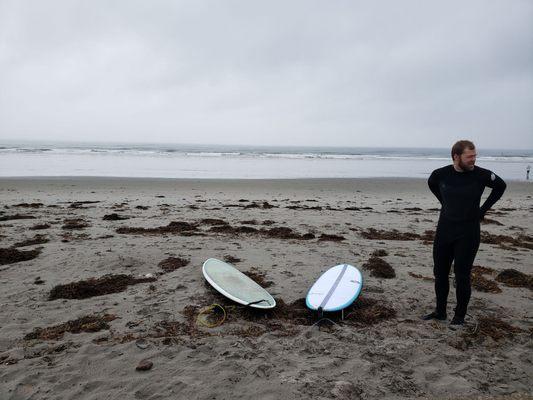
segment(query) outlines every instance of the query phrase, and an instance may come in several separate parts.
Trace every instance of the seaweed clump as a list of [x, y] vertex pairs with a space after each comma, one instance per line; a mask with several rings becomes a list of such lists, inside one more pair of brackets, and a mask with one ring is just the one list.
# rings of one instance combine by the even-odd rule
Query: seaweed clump
[[497, 283], [482, 276], [486, 274], [491, 274], [495, 271], [491, 268], [476, 265], [472, 267], [471, 276], [472, 286], [477, 290], [482, 292], [491, 293], [501, 293], [502, 291], [497, 284]]
[[89, 279], [56, 286], [51, 290], [48, 300], [65, 299], [82, 299], [125, 291], [128, 286], [148, 282], [152, 282], [157, 279], [153, 277], [147, 278], [137, 278], [123, 274], [119, 274], [117, 275], [106, 275], [100, 278], [91, 278]]
[[369, 228], [365, 231], [361, 231], [361, 235], [366, 239], [375, 240], [397, 240], [401, 241], [414, 240], [421, 238], [419, 234], [408, 232], [401, 232], [395, 229], [388, 231], [384, 230], [380, 230], [373, 228]]
[[386, 261], [379, 257], [371, 256], [367, 263], [363, 264], [363, 267], [371, 271], [371, 276], [381, 278], [390, 279], [396, 277], [395, 269]]
[[13, 247], [22, 247], [34, 245], [43, 244], [49, 242], [49, 240], [45, 235], [41, 235], [37, 234], [33, 238], [22, 241], [14, 244]]
[[122, 234], [165, 234], [167, 233], [187, 235], [200, 234], [196, 232], [197, 230], [197, 225], [182, 221], [171, 221], [167, 226], [163, 226], [154, 228], [128, 227], [121, 227], [116, 230], [117, 233]]
[[228, 222], [221, 219], [211, 218], [205, 218], [200, 221], [200, 223], [208, 225], [228, 225]]
[[384, 304], [381, 304], [378, 300], [371, 298], [361, 297], [351, 306], [347, 310], [345, 319], [350, 322], [361, 325], [373, 325], [383, 321], [391, 319], [396, 317], [396, 311], [392, 308]]
[[533, 289], [533, 276], [525, 274], [521, 272], [514, 269], [505, 269], [496, 276], [496, 280], [503, 283], [508, 286], [513, 287], [523, 287]]
[[224, 261], [231, 264], [235, 264], [242, 261], [240, 258], [232, 256], [233, 255], [225, 255], [223, 258]]
[[505, 249], [513, 249], [508, 246], [512, 246], [530, 249], [533, 250], [533, 237], [528, 235], [520, 234], [515, 238], [511, 237], [512, 236], [492, 234], [483, 230], [481, 233], [481, 242], [488, 244], [495, 244]]
[[12, 215], [8, 215], [0, 217], [0, 221], [16, 220], [27, 219], [36, 219], [36, 217], [35, 216], [19, 214], [16, 214]]
[[246, 275], [251, 279], [262, 287], [267, 288], [273, 285], [273, 282], [266, 279], [266, 274], [260, 271], [257, 268], [253, 267], [248, 271], [247, 271], [242, 272]]
[[413, 277], [419, 279], [426, 281], [434, 281], [434, 278], [421, 275], [422, 274], [417, 274], [410, 271], [409, 270], [408, 274]]
[[42, 223], [44, 224], [37, 224], [29, 228], [31, 230], [42, 230], [47, 229], [51, 227], [51, 225], [47, 223]]
[[319, 238], [317, 239], [320, 241], [341, 241], [345, 240], [345, 237], [340, 235], [330, 234], [321, 234]]
[[69, 206], [69, 208], [74, 209], [82, 209], [87, 208], [89, 207], [84, 207], [84, 205], [89, 204], [93, 204], [100, 203], [100, 201], [74, 201], [76, 202], [72, 202]]
[[40, 253], [40, 249], [36, 249], [27, 251], [21, 251], [14, 248], [0, 248], [0, 265], [5, 265], [19, 262], [23, 261], [27, 261], [36, 258]]
[[[209, 335], [198, 329], [197, 318], [211, 301], [221, 307], [213, 307], [210, 314], [206, 317], [208, 321], [217, 322], [224, 316], [219, 313], [224, 309], [226, 313], [224, 320], [230, 324], [235, 323], [242, 325], [243, 320], [251, 325], [241, 326], [217, 333], [226, 334], [242, 337], [257, 337], [267, 332], [280, 336], [293, 336], [298, 334], [300, 326], [310, 326], [316, 324], [319, 319], [318, 314], [307, 307], [305, 298], [298, 299], [290, 303], [286, 303], [283, 299], [276, 298], [276, 305], [275, 309], [265, 310], [237, 305], [217, 293], [212, 292], [213, 298], [208, 300], [202, 305], [187, 305], [182, 312], [187, 322], [163, 322], [158, 324], [156, 337], [164, 337], [186, 335], [193, 337]], [[342, 323], [354, 326], [370, 326], [393, 318], [397, 315], [394, 309], [376, 299], [366, 298], [359, 298], [356, 302], [344, 310], [345, 317]], [[340, 321], [342, 313], [338, 312], [327, 313], [328, 320]]]
[[42, 340], [55, 340], [59, 339], [67, 332], [75, 334], [83, 332], [97, 332], [101, 330], [109, 329], [109, 324], [107, 323], [117, 318], [114, 314], [105, 314], [101, 316], [93, 315], [85, 316], [62, 324], [44, 328], [37, 327], [30, 333], [24, 336], [24, 340], [33, 340], [37, 339]]
[[43, 206], [43, 203], [39, 203], [35, 202], [37, 203], [21, 203], [13, 205], [13, 207], [30, 208], [39, 208]]
[[110, 213], [112, 214], [108, 214], [104, 215], [103, 220], [112, 221], [116, 221], [129, 219], [129, 217], [120, 215], [116, 213]]
[[487, 339], [491, 339], [492, 341], [497, 343], [507, 339], [511, 339], [518, 333], [522, 332], [522, 329], [515, 327], [504, 321], [496, 317], [488, 316], [483, 316], [478, 319], [477, 327], [471, 332], [464, 332], [456, 342], [452, 343], [453, 346], [461, 350], [465, 350], [471, 347], [475, 344], [483, 344]]
[[75, 218], [77, 219], [66, 219], [64, 220], [64, 224], [62, 227], [62, 229], [68, 230], [83, 229], [89, 226], [88, 222], [80, 218]]
[[158, 266], [164, 270], [166, 272], [171, 272], [177, 269], [184, 267], [189, 264], [190, 260], [184, 258], [176, 257], [169, 257], [159, 262]]

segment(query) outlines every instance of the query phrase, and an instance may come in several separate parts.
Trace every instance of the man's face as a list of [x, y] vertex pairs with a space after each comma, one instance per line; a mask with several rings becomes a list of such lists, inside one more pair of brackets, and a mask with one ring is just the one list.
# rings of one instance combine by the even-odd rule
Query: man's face
[[467, 149], [459, 156], [455, 156], [457, 166], [463, 170], [468, 171], [470, 171], [474, 169], [477, 154], [475, 149]]

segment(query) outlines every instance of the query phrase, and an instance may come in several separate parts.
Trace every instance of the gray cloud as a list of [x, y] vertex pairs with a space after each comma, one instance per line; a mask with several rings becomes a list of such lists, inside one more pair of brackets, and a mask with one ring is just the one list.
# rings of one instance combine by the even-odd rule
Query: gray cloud
[[470, 137], [484, 147], [533, 147], [533, 4], [529, 1], [416, 1], [336, 2], [302, 1], [280, 2], [218, 1], [126, 1], [104, 2], [61, 1], [0, 1], [0, 138], [186, 142], [203, 143], [383, 146], [448, 146], [455, 138]]

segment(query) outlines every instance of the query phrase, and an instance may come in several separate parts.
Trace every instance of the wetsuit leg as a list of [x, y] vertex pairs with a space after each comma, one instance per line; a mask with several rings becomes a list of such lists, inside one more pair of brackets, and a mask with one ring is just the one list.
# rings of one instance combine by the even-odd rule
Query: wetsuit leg
[[471, 295], [471, 269], [479, 247], [480, 241], [480, 235], [479, 224], [464, 227], [464, 234], [454, 242], [454, 270], [456, 281], [456, 290], [457, 306], [455, 312], [455, 316], [460, 319], [464, 319], [466, 315], [468, 305]]
[[434, 242], [433, 249], [434, 270], [436, 301], [436, 313], [442, 315], [446, 315], [447, 300], [449, 291], [449, 275], [454, 253], [453, 241], [446, 237], [446, 231], [440, 227], [438, 227]]

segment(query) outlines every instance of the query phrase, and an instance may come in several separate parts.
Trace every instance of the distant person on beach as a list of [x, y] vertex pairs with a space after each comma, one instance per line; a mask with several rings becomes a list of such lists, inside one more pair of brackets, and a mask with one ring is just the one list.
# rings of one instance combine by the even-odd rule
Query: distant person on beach
[[[467, 140], [462, 140], [455, 143], [452, 148], [451, 153], [453, 164], [434, 170], [430, 176], [428, 182], [429, 188], [441, 204], [441, 209], [435, 236], [433, 248], [436, 306], [435, 311], [421, 317], [425, 320], [437, 319], [444, 321], [447, 317], [447, 301], [449, 289], [449, 273], [453, 261], [456, 283], [456, 291], [457, 305], [455, 309], [455, 314], [451, 321], [451, 325], [462, 325], [467, 312], [467, 308], [471, 294], [471, 270], [480, 242], [480, 222], [488, 210], [500, 199], [506, 188], [505, 182], [491, 171], [475, 166], [476, 156], [476, 149], [474, 144]], [[480, 208], [481, 197], [485, 187], [489, 187], [493, 190]]]
[[526, 180], [529, 180], [530, 169], [531, 169], [530, 165], [529, 164], [526, 168]]

